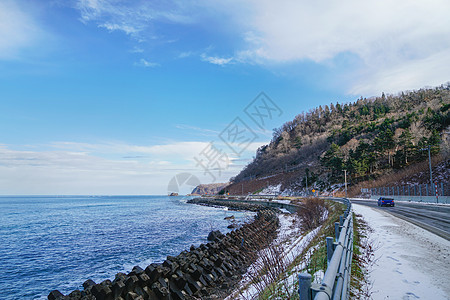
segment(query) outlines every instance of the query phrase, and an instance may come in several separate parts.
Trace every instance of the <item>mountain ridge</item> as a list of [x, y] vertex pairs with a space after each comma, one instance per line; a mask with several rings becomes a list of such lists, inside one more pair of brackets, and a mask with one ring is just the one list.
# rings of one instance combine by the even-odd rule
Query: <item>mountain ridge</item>
[[[254, 159], [237, 175], [230, 179], [231, 184], [225, 189], [231, 193], [254, 193], [268, 185], [282, 184], [281, 190], [294, 193], [306, 193], [306, 186], [328, 192], [343, 183], [346, 169], [349, 185], [355, 185], [365, 182], [373, 182], [386, 175], [398, 171], [427, 160], [428, 156], [426, 149], [429, 145], [431, 157], [440, 157], [440, 161], [449, 161], [450, 83], [438, 87], [402, 92], [395, 96], [382, 94], [381, 96], [367, 99], [362, 97], [353, 102], [343, 104], [333, 103], [303, 112], [273, 131], [273, 137], [270, 143], [259, 148]], [[253, 182], [254, 187], [250, 187], [247, 182]]]

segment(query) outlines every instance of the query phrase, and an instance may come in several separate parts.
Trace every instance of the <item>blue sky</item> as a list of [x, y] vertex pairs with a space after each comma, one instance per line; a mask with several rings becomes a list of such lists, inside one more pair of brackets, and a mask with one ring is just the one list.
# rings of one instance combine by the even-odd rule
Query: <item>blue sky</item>
[[[270, 141], [272, 129], [281, 125], [303, 111], [332, 102], [347, 102], [360, 98], [443, 84], [450, 80], [450, 5], [448, 1], [355, 1], [258, 1], [248, 0], [234, 1], [142, 1], [96, 0], [46, 1], [0, 0], [0, 194], [166, 194], [169, 180], [180, 173], [191, 173], [202, 182], [225, 181], [239, 171], [253, 156], [257, 147]], [[238, 116], [256, 136], [238, 155], [225, 144], [222, 133]], [[263, 91], [280, 110], [267, 120], [261, 129], [243, 110]], [[207, 172], [195, 161], [211, 142], [229, 159], [225, 167], [211, 167]]]

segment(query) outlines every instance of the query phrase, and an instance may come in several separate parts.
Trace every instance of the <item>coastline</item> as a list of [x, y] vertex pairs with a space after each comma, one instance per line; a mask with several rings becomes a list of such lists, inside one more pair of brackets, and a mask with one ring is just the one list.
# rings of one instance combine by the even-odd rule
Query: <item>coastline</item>
[[271, 207], [258, 203], [252, 203], [243, 201], [239, 201], [233, 202], [229, 200], [225, 199], [205, 198], [195, 198], [187, 201], [187, 203], [199, 205], [219, 208], [226, 207], [230, 210], [239, 211], [248, 211], [257, 212], [263, 210], [269, 210], [275, 212], [281, 212], [277, 208]]
[[[144, 269], [136, 265], [129, 274], [118, 273], [113, 281], [107, 280], [97, 284], [91, 280], [84, 281], [84, 291], [76, 290], [65, 296], [57, 290], [52, 291], [48, 296], [49, 300], [64, 299], [164, 299], [193, 299], [200, 297], [204, 299], [213, 299], [224, 298], [229, 294], [246, 270], [256, 257], [255, 253], [270, 243], [276, 236], [279, 222], [274, 209], [259, 205], [249, 204], [237, 206], [233, 203], [229, 209], [256, 211], [257, 214], [253, 221], [224, 235], [218, 233], [212, 242], [202, 244], [198, 247], [191, 246], [190, 250], [181, 252], [177, 257], [170, 256], [162, 263], [152, 263]], [[217, 205], [212, 203], [208, 206]]]

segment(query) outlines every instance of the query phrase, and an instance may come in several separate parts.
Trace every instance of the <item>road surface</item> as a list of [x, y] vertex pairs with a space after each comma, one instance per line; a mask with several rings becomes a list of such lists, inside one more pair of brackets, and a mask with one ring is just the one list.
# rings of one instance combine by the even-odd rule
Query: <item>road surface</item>
[[350, 199], [354, 203], [372, 207], [392, 214], [393, 215], [401, 218], [425, 229], [450, 241], [450, 206], [446, 205], [440, 205], [426, 204], [407, 202], [395, 201], [395, 207], [378, 207], [376, 200], [370, 200]]

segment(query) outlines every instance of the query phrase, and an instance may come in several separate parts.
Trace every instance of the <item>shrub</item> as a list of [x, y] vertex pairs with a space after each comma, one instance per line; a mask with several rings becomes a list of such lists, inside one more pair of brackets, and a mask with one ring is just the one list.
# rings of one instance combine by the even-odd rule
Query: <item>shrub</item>
[[320, 225], [326, 220], [327, 216], [327, 207], [324, 200], [317, 198], [307, 198], [302, 201], [301, 209], [297, 213], [299, 220], [300, 228], [305, 232], [314, 229]]

